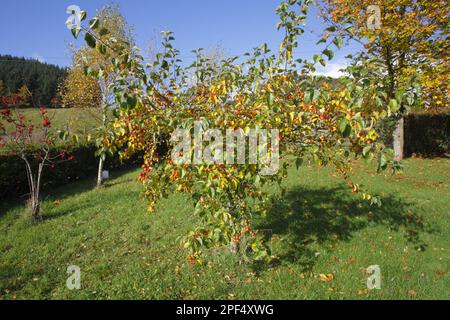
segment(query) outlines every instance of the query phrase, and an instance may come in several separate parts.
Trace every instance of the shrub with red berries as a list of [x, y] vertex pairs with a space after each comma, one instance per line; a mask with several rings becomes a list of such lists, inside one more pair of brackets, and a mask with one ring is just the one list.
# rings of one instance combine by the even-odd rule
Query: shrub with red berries
[[[0, 154], [19, 157], [24, 162], [29, 183], [31, 212], [32, 218], [36, 220], [40, 218], [40, 204], [39, 195], [42, 173], [46, 167], [54, 168], [59, 163], [65, 161], [72, 161], [76, 158], [68, 153], [67, 149], [56, 153], [50, 151], [61, 149], [66, 134], [55, 135], [55, 130], [52, 130], [51, 123], [45, 108], [41, 106], [40, 111], [41, 120], [38, 125], [32, 124], [26, 117], [22, 111], [16, 110], [5, 109], [0, 112]], [[6, 124], [14, 129], [6, 131]]]

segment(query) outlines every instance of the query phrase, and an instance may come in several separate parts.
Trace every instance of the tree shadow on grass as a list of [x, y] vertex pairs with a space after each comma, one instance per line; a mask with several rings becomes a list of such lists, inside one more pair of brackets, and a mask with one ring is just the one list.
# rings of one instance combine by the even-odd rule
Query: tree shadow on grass
[[[54, 191], [51, 196], [47, 196], [51, 201], [58, 200], [65, 201], [63, 200], [87, 192], [92, 191], [101, 192], [102, 189], [107, 190], [114, 187], [131, 182], [134, 179], [123, 179], [122, 176], [128, 174], [131, 170], [121, 170], [113, 173], [110, 179], [105, 181], [100, 190], [96, 190], [96, 181], [92, 179], [83, 181], [71, 185], [70, 191], [65, 188], [60, 188]], [[93, 207], [106, 200], [101, 197], [97, 198], [91, 196], [89, 202], [80, 203], [76, 206], [72, 206], [70, 210], [53, 210], [53, 212], [43, 212], [43, 220], [52, 220], [64, 216], [69, 215], [77, 211]], [[129, 190], [125, 191], [121, 191], [121, 196], [133, 195], [136, 192]], [[138, 200], [138, 194], [136, 198]]]
[[[41, 202], [50, 201], [63, 201], [68, 198], [76, 196], [80, 194], [94, 190], [96, 187], [96, 176], [94, 176], [79, 180], [73, 181], [64, 186], [53, 188], [45, 188], [41, 194]], [[41, 207], [41, 212], [44, 221], [47, 220], [51, 220], [70, 214], [75, 211], [87, 208], [92, 205], [88, 203], [80, 204], [69, 211], [65, 210], [51, 210], [51, 212], [46, 212], [46, 206]], [[102, 188], [108, 189], [131, 181], [131, 179], [119, 179], [123, 176], [136, 169], [134, 168], [115, 170], [109, 180], [107, 180]], [[28, 199], [25, 196], [19, 199], [2, 200], [2, 211], [0, 211], [0, 217], [7, 212], [19, 208], [26, 208]]]
[[[332, 188], [304, 188], [298, 187], [289, 191], [282, 197], [275, 199], [274, 203], [267, 216], [256, 227], [260, 230], [266, 230], [266, 241], [272, 235], [280, 236], [287, 240], [287, 248], [283, 248], [282, 252], [275, 252], [278, 257], [275, 263], [294, 262], [301, 265], [306, 269], [310, 269], [316, 260], [314, 250], [310, 249], [310, 244], [315, 243], [319, 244], [350, 240], [355, 232], [373, 224], [382, 224], [393, 230], [405, 232], [405, 237], [418, 248], [425, 250], [426, 246], [419, 238], [420, 232], [424, 230], [423, 218], [414, 213], [412, 209], [414, 205], [394, 196], [387, 196], [382, 199], [382, 207], [371, 206], [357, 197], [352, 197], [344, 185]], [[258, 270], [262, 265], [256, 264], [254, 269]]]

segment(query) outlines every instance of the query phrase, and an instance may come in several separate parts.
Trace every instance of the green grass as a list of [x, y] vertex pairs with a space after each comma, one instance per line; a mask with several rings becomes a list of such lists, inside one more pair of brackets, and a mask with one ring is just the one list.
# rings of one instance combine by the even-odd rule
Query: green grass
[[[136, 179], [137, 171], [119, 173], [100, 191], [94, 190], [92, 181], [77, 182], [55, 192], [44, 200], [43, 209], [45, 220], [38, 224], [32, 223], [26, 216], [23, 205], [2, 203], [0, 217], [0, 297], [4, 299], [182, 299], [432, 299], [450, 299], [450, 241], [449, 196], [450, 160], [405, 160], [405, 172], [394, 176], [372, 174], [373, 170], [360, 163], [355, 172], [372, 191], [383, 195], [382, 208], [374, 208], [360, 202], [330, 170], [304, 166], [298, 171], [292, 169], [286, 184], [288, 193], [276, 202], [268, 217], [258, 222], [259, 228], [271, 230], [273, 254], [277, 257], [271, 265], [240, 263], [239, 257], [224, 249], [210, 254], [210, 264], [203, 266], [193, 266], [187, 263], [185, 253], [177, 244], [176, 238], [191, 228], [195, 221], [188, 197], [177, 194], [161, 202], [156, 213], [152, 215], [147, 214], [145, 202], [140, 197], [142, 189]], [[367, 291], [365, 268], [375, 264], [381, 265], [382, 289]], [[82, 271], [81, 290], [70, 291], [66, 287], [66, 270], [69, 265], [78, 265]], [[331, 281], [321, 281], [320, 274], [334, 274]]]
[[[99, 126], [101, 122], [101, 117], [98, 110], [92, 109], [62, 108], [60, 109], [47, 109], [48, 116], [51, 121], [53, 128], [67, 130], [74, 132], [85, 131], [89, 132], [94, 128]], [[40, 123], [41, 119], [39, 108], [23, 108], [25, 109], [18, 109], [23, 112], [28, 122], [35, 125]], [[11, 132], [15, 128], [10, 124], [6, 124], [6, 130]]]

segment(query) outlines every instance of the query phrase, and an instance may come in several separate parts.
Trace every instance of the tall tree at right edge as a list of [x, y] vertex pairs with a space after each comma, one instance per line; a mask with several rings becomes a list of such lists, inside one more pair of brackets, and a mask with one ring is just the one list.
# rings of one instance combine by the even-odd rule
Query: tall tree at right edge
[[[378, 56], [382, 59], [386, 72], [386, 77], [379, 80], [386, 82], [385, 90], [386, 104], [396, 116], [396, 124], [393, 136], [395, 157], [400, 161], [403, 157], [404, 133], [404, 116], [411, 111], [411, 105], [402, 102], [401, 96], [405, 91], [411, 78], [416, 77], [420, 88], [419, 99], [414, 103], [415, 107], [438, 110], [450, 108], [449, 98], [450, 86], [450, 51], [449, 22], [450, 2], [443, 0], [325, 0], [321, 2], [323, 16], [330, 25], [329, 31], [338, 33], [350, 40], [356, 40], [363, 44], [367, 55]], [[369, 25], [376, 20], [379, 12], [379, 24]]]

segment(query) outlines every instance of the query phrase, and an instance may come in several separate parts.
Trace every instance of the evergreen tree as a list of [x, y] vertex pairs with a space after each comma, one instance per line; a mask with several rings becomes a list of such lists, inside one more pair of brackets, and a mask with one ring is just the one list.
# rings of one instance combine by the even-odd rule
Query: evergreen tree
[[3, 91], [3, 95], [10, 93], [17, 93], [24, 85], [28, 88], [31, 95], [30, 103], [35, 106], [45, 105], [47, 106], [51, 104], [51, 99], [56, 96], [58, 84], [65, 78], [66, 73], [66, 69], [53, 65], [42, 63], [36, 60], [15, 57], [8, 55], [0, 55], [0, 81], [2, 81], [4, 87]]
[[0, 80], [0, 97], [3, 96], [7, 95], [7, 90], [3, 81], [4, 80]]

